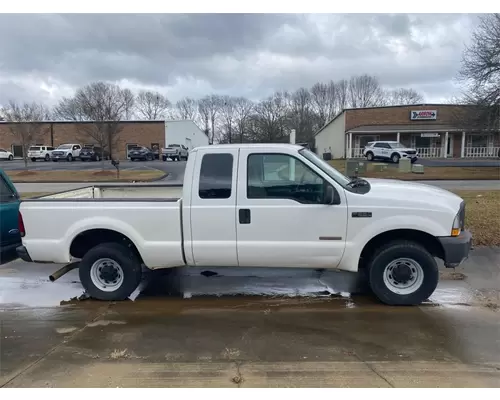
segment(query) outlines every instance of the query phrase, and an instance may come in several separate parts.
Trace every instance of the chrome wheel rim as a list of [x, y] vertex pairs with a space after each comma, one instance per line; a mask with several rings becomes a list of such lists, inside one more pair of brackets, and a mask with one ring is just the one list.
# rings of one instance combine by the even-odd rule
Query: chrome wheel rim
[[123, 284], [124, 276], [122, 268], [116, 261], [108, 258], [103, 258], [98, 260], [91, 266], [90, 275], [93, 284], [101, 291], [110, 292], [117, 290]]
[[387, 265], [385, 269], [384, 268], [383, 278], [385, 286], [393, 293], [401, 295], [408, 295], [417, 291], [422, 285], [424, 278], [424, 272], [420, 264], [413, 259], [405, 258], [398, 258]]

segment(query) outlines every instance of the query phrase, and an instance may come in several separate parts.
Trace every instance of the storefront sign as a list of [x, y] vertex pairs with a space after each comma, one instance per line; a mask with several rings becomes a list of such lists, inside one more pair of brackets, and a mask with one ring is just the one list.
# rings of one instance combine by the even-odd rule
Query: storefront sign
[[410, 119], [413, 120], [436, 120], [437, 118], [437, 110], [416, 110], [410, 112]]
[[421, 137], [438, 137], [441, 135], [438, 133], [421, 133]]

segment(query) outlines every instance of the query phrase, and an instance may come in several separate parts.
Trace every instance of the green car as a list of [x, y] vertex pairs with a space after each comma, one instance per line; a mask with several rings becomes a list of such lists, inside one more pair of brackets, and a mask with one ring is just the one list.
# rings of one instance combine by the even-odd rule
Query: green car
[[10, 261], [18, 257], [15, 254], [16, 247], [20, 246], [22, 242], [18, 225], [20, 198], [16, 189], [5, 172], [0, 168], [0, 264]]

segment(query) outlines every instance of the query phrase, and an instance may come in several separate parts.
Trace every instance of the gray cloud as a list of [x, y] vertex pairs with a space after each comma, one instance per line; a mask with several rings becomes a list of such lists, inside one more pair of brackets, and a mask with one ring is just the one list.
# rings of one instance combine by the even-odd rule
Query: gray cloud
[[184, 96], [202, 96], [209, 91], [260, 98], [280, 89], [293, 89], [332, 79], [348, 78], [352, 75], [366, 73], [377, 76], [386, 87], [412, 87], [425, 93], [428, 101], [448, 98], [456, 89], [452, 81], [458, 69], [462, 50], [476, 21], [474, 16], [462, 15], [350, 14], [346, 15], [242, 14], [97, 15], [5, 14], [0, 16], [0, 99], [0, 104], [11, 98], [23, 100], [39, 100], [53, 103], [79, 86], [98, 80], [116, 81], [135, 89], [149, 87], [163, 91], [174, 101]]

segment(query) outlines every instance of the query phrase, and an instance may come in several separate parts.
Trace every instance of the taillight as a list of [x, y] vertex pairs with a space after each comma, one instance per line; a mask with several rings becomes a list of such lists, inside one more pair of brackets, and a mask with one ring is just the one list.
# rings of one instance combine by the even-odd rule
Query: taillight
[[18, 226], [21, 238], [25, 236], [25, 228], [23, 218], [21, 212], [18, 212]]

